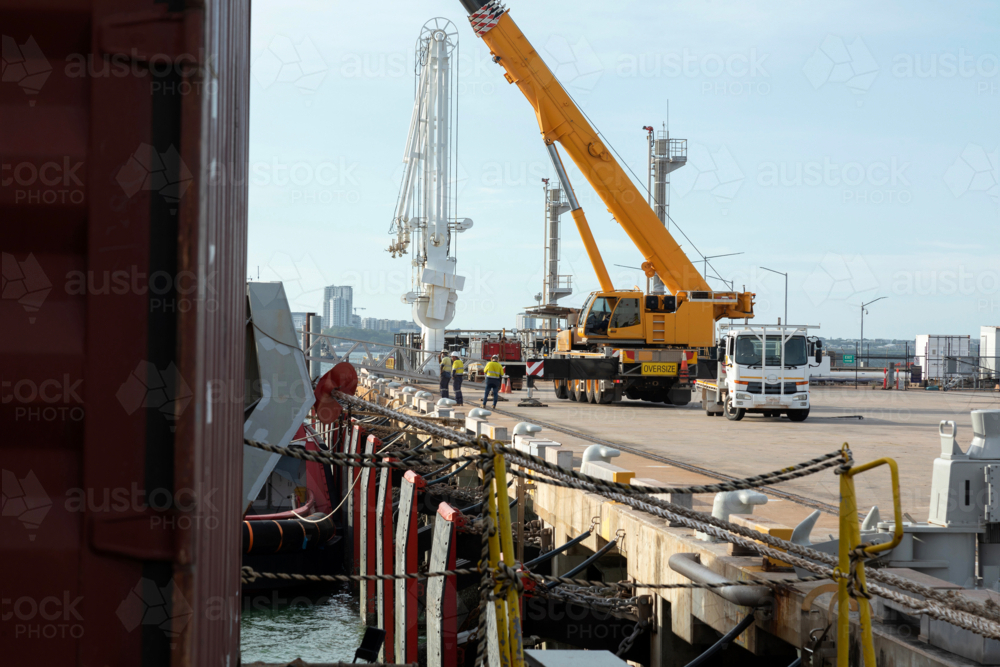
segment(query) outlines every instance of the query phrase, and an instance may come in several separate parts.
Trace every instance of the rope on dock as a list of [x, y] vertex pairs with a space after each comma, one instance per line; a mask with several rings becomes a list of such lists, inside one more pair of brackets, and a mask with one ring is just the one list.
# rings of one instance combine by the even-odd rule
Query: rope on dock
[[[537, 482], [550, 483], [591, 492], [812, 572], [820, 578], [852, 579], [850, 572], [841, 572], [834, 556], [664, 501], [651, 494], [680, 494], [711, 493], [756, 488], [807, 476], [835, 466], [840, 473], [854, 464], [848, 447], [786, 468], [738, 480], [685, 487], [638, 487], [603, 480], [552, 464], [542, 459], [481, 436], [473, 437], [335, 390], [334, 397], [351, 407], [359, 407], [455, 444], [425, 446], [417, 449], [391, 452], [393, 457], [410, 455], [419, 456], [467, 447], [478, 448], [478, 454], [455, 456], [452, 461], [475, 461], [482, 472], [484, 489], [493, 482], [493, 457], [499, 453], [510, 462], [545, 477], [529, 476], [523, 471], [511, 469], [510, 473]], [[865, 591], [851, 585], [851, 596], [868, 596], [869, 592], [902, 605], [916, 613], [923, 614], [991, 639], [1000, 639], [1000, 608], [991, 607], [962, 598], [954, 591], [943, 592], [881, 570], [873, 569], [867, 574], [870, 580], [923, 596], [921, 600], [871, 582]], [[540, 575], [520, 572], [502, 564], [494, 569], [488, 566], [488, 540], [497, 534], [484, 502], [481, 513], [483, 553], [477, 568], [429, 573], [406, 573], [398, 575], [294, 575], [282, 573], [245, 573], [251, 582], [258, 577], [311, 581], [389, 580], [480, 574], [480, 609], [476, 665], [483, 665], [485, 649], [486, 615], [484, 611], [492, 598], [511, 587], [522, 590], [524, 577], [534, 579]], [[389, 455], [316, 452], [276, 447], [245, 438], [245, 444], [267, 451], [319, 463], [344, 466], [407, 468], [404, 462], [381, 460]], [[710, 588], [716, 586], [693, 584], [631, 584], [643, 588]], [[869, 556], [862, 545], [851, 554], [851, 568]], [[764, 580], [717, 585], [769, 585]]]
[[[597, 494], [705, 533], [729, 542], [835, 580], [850, 575], [839, 571], [837, 557], [763, 533], [646, 495], [635, 496], [618, 493], [593, 484], [576, 482], [570, 475], [562, 473], [563, 480], [578, 484], [577, 488]], [[872, 569], [867, 575], [869, 579], [923, 596], [921, 600], [869, 582], [868, 588], [872, 593], [900, 604], [919, 614], [924, 614], [991, 639], [1000, 639], [1000, 608], [993, 608], [962, 598], [954, 592], [942, 592], [879, 569]], [[534, 462], [524, 466], [533, 470]]]
[[[500, 444], [497, 448], [514, 464], [527, 466], [529, 462], [534, 465], [532, 469], [544, 474], [555, 473], [578, 481], [596, 485], [630, 495], [715, 493], [757, 488], [811, 475], [833, 467], [841, 467], [844, 463], [841, 449], [792, 466], [742, 479], [711, 484], [682, 487], [668, 487], [636, 486], [596, 478], [567, 468], [563, 468], [544, 459]], [[565, 483], [532, 477], [531, 479], [558, 486], [572, 486]]]
[[[557, 583], [589, 588], [608, 587], [607, 582], [561, 577], [555, 577], [517, 570], [504, 566], [492, 571], [488, 568], [464, 568], [431, 572], [420, 572], [396, 574], [354, 575], [325, 575], [259, 572], [247, 565], [241, 568], [241, 581], [245, 584], [253, 583], [260, 579], [265, 579], [325, 583], [347, 583], [357, 581], [390, 581], [404, 579], [414, 579], [421, 580], [438, 577], [477, 575], [485, 573], [490, 575], [490, 586], [519, 586], [524, 589], [524, 580], [529, 579], [538, 583]], [[660, 584], [633, 582], [620, 582], [614, 585], [622, 588], [663, 589], [711, 589], [744, 586], [782, 588], [783, 581], [727, 581], [716, 583], [687, 582], [666, 584]], [[830, 579], [826, 575], [803, 578], [794, 583]]]

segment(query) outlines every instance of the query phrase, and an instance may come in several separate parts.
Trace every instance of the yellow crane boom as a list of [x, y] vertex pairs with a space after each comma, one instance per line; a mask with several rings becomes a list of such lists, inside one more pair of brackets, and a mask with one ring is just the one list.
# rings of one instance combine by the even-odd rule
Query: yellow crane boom
[[[709, 285], [651, 209], [645, 199], [602, 141], [598, 134], [512, 19], [507, 11], [498, 1], [462, 0], [463, 6], [469, 11], [472, 27], [490, 48], [494, 61], [504, 68], [506, 81], [517, 85], [534, 109], [541, 134], [552, 154], [555, 141], [559, 143], [591, 184], [614, 217], [644, 257], [643, 269], [649, 278], [655, 273], [672, 293], [711, 292]], [[574, 211], [574, 217], [604, 292], [614, 291], [582, 211]], [[752, 293], [714, 293], [719, 295], [728, 294], [728, 303], [716, 303], [714, 319], [753, 317]]]

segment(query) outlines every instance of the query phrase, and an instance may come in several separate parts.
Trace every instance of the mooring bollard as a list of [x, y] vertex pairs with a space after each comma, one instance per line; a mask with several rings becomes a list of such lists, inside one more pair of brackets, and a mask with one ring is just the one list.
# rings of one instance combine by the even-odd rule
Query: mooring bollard
[[[427, 660], [428, 667], [458, 667], [457, 596], [457, 576], [431, 578], [427, 582], [426, 612]], [[460, 512], [443, 501], [439, 506], [435, 520], [432, 545], [429, 560], [430, 571], [454, 570], [456, 566], [456, 545], [458, 528], [464, 524], [465, 518]]]
[[[366, 575], [375, 575], [376, 529], [376, 487], [373, 474], [375, 468], [361, 468], [360, 490], [360, 534], [359, 538], [360, 554], [360, 573]], [[366, 625], [373, 625], [376, 619], [377, 609], [377, 600], [373, 582], [363, 579], [360, 583], [360, 594], [359, 601], [361, 620]], [[382, 443], [376, 436], [370, 434], [366, 440], [365, 453], [372, 454], [381, 449]]]
[[[377, 493], [376, 554], [376, 569], [379, 574], [393, 574], [394, 554], [392, 520], [392, 470], [384, 467], [380, 472]], [[395, 648], [394, 595], [394, 585], [379, 579], [376, 583], [378, 603], [377, 611], [378, 626], [386, 631], [382, 654], [379, 659], [385, 663], [394, 663]]]
[[[418, 538], [417, 513], [418, 492], [426, 486], [425, 480], [413, 471], [406, 471], [401, 484], [396, 528], [395, 555], [395, 574], [414, 573], [418, 571]], [[395, 622], [396, 626], [395, 639], [395, 660], [400, 663], [415, 663], [418, 659], [418, 611], [419, 581], [415, 579], [396, 579], [395, 584]]]

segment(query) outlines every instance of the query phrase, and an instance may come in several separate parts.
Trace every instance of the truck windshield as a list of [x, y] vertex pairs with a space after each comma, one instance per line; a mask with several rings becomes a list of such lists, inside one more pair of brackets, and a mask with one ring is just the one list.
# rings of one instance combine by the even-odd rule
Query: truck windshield
[[[735, 360], [737, 364], [749, 366], [762, 366], [762, 340], [755, 336], [746, 335], [737, 337]], [[807, 364], [807, 348], [805, 338], [801, 336], [792, 336], [785, 344], [785, 366], [800, 366]], [[766, 366], [780, 366], [782, 362], [781, 355], [781, 336], [769, 334], [766, 338]]]

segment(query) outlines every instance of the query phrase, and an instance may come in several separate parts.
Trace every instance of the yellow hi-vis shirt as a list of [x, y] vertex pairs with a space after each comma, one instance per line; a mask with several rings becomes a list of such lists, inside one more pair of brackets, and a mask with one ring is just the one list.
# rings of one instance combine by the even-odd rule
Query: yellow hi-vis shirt
[[452, 369], [452, 375], [464, 375], [464, 362], [460, 359], [456, 359], [453, 364]]
[[503, 366], [498, 362], [492, 360], [485, 365], [484, 372], [488, 378], [498, 378], [502, 377], [504, 371]]
[[441, 373], [446, 373], [450, 374], [452, 369], [452, 361], [450, 357], [442, 359], [441, 364]]

